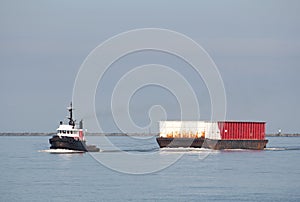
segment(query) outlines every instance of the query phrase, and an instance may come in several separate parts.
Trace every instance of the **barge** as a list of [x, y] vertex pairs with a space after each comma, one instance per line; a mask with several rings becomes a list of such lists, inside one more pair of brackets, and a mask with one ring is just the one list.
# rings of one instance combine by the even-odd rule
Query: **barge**
[[263, 150], [267, 146], [268, 141], [265, 137], [265, 122], [251, 121], [217, 121], [213, 122], [205, 121], [160, 121], [160, 133], [156, 140], [161, 148], [166, 147], [186, 147], [205, 148], [217, 150], [230, 149], [242, 149]]

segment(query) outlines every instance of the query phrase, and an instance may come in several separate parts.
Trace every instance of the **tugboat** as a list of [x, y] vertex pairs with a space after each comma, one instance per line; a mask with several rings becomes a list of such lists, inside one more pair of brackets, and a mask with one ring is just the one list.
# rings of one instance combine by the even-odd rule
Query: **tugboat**
[[60, 121], [60, 125], [57, 129], [57, 134], [53, 136], [49, 140], [50, 145], [51, 143], [50, 149], [58, 149], [69, 150], [85, 152], [98, 152], [101, 150], [94, 145], [86, 145], [86, 142], [84, 134], [83, 126], [83, 122], [82, 119], [79, 123], [79, 126], [76, 126], [75, 120], [73, 120], [72, 111], [74, 110], [72, 106], [72, 102], [71, 102], [69, 107], [67, 108], [69, 112], [69, 115], [68, 120], [69, 120], [68, 124], [64, 124], [63, 121]]

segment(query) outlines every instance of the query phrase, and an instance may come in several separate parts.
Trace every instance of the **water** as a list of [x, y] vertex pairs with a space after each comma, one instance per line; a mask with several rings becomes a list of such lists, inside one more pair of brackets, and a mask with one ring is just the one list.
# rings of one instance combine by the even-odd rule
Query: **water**
[[[126, 174], [114, 171], [102, 165], [89, 154], [51, 154], [37, 151], [49, 148], [48, 137], [0, 137], [1, 158], [0, 175], [0, 201], [84, 201], [211, 201], [300, 201], [300, 163], [299, 159], [300, 153], [300, 137], [269, 137], [268, 150], [264, 151], [220, 151], [214, 152], [204, 159], [199, 159], [199, 153], [208, 151], [194, 150], [179, 150], [174, 153], [182, 152], [186, 154], [181, 159], [171, 166], [161, 171], [143, 175], [136, 175]], [[159, 150], [154, 138], [144, 140], [134, 139], [127, 137], [111, 137], [110, 139], [121, 148], [130, 152], [143, 153], [157, 151], [170, 153], [174, 151]], [[113, 152], [108, 148], [103, 148], [105, 153]]]

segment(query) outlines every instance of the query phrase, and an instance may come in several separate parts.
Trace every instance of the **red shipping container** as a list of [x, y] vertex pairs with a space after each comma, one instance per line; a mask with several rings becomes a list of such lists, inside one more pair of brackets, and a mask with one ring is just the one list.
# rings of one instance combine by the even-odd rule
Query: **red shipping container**
[[265, 139], [265, 122], [249, 122], [243, 121], [245, 122], [235, 121], [218, 121], [218, 126], [220, 130], [221, 135], [221, 139], [230, 140], [240, 140], [238, 139], [249, 140], [260, 140]]

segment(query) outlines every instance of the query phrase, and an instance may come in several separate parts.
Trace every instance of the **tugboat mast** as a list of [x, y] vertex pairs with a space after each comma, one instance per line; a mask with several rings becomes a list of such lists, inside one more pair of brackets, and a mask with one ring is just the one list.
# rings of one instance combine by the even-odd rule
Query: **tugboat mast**
[[69, 125], [73, 126], [74, 128], [75, 126], [75, 121], [74, 121], [72, 116], [72, 112], [74, 109], [72, 107], [72, 101], [70, 104], [70, 107], [67, 108], [69, 112], [70, 116], [68, 117], [69, 121]]

